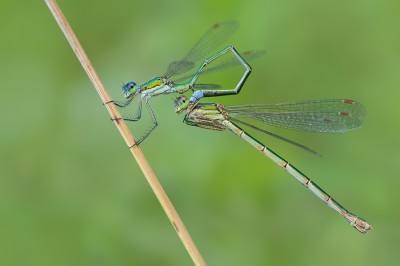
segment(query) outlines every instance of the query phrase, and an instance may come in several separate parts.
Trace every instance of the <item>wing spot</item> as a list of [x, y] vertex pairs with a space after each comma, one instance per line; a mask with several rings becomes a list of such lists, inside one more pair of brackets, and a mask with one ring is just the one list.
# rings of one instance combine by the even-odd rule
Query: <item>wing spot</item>
[[356, 102], [352, 100], [342, 100], [342, 103], [349, 104], [355, 104]]
[[352, 114], [349, 112], [338, 112], [339, 115], [344, 116], [349, 116]]

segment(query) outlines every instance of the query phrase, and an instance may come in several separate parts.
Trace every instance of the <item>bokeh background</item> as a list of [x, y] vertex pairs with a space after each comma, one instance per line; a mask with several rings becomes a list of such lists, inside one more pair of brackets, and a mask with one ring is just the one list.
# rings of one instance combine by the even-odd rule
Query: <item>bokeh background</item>
[[[368, 108], [364, 126], [359, 130], [342, 135], [313, 134], [280, 129], [271, 130], [315, 149], [324, 156], [319, 157], [258, 133], [254, 135], [295, 165], [351, 211], [367, 219], [375, 228], [366, 235], [360, 234], [281, 169], [230, 132], [215, 132], [187, 126], [172, 110], [172, 96], [161, 96], [151, 100], [160, 125], [141, 147], [209, 265], [396, 265], [399, 261], [399, 160], [400, 10], [400, 2], [394, 0], [314, 1], [254, 1], [194, 1], [180, 0], [158, 1], [59, 1], [60, 5], [112, 96], [120, 100], [120, 84], [129, 80], [143, 82], [164, 72], [169, 62], [181, 58], [213, 23], [230, 19], [239, 20], [240, 28], [230, 41], [240, 50], [263, 49], [269, 53], [252, 63], [254, 71], [240, 95], [217, 99], [224, 104], [269, 103], [329, 98], [350, 98], [361, 102]], [[103, 106], [100, 100], [43, 1], [2, 1], [0, 5], [1, 50], [0, 211], [0, 265], [192, 265], [191, 260]], [[229, 75], [221, 73], [220, 80], [230, 79]]]

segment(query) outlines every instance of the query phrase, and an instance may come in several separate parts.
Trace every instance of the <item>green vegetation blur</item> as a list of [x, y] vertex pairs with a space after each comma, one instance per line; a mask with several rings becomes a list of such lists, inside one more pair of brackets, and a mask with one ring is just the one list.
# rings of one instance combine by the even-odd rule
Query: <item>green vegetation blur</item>
[[[254, 71], [239, 95], [211, 99], [225, 104], [272, 103], [329, 98], [354, 99], [364, 104], [367, 110], [364, 126], [359, 130], [340, 135], [316, 134], [264, 127], [269, 130], [317, 150], [322, 156], [315, 156], [288, 144], [253, 131], [248, 131], [301, 170], [351, 212], [358, 214], [372, 224], [374, 229], [366, 235], [360, 234], [280, 168], [230, 132], [217, 132], [186, 126], [173, 110], [173, 96], [165, 95], [150, 100], [160, 125], [141, 147], [208, 264], [215, 265], [394, 265], [400, 261], [398, 249], [400, 214], [398, 205], [400, 180], [399, 102], [400, 98], [400, 2], [392, 0], [318, 1], [255, 1], [193, 1], [181, 0], [159, 1], [58, 1], [113, 99], [121, 100], [121, 84], [130, 80], [140, 83], [164, 72], [171, 61], [181, 58], [213, 23], [231, 19], [239, 20], [240, 28], [229, 41], [239, 52], [251, 49], [268, 51], [265, 56], [251, 62]], [[0, 209], [0, 265], [193, 265], [191, 260], [83, 70], [43, 1], [4, 1], [0, 4], [1, 52]], [[231, 79], [226, 73], [218, 73], [220, 80]]]

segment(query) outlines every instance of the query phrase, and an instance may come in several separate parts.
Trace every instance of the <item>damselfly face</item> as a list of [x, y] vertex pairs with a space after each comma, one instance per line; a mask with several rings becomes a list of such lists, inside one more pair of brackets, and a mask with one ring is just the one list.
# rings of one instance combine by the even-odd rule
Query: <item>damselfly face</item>
[[140, 92], [140, 87], [136, 86], [137, 84], [134, 82], [130, 81], [122, 86], [122, 93], [125, 99], [130, 98], [135, 97], [137, 93]]
[[189, 101], [186, 96], [181, 96], [177, 98], [176, 98], [174, 102], [174, 104], [175, 112], [179, 114], [180, 113], [185, 110], [188, 106], [189, 105]]

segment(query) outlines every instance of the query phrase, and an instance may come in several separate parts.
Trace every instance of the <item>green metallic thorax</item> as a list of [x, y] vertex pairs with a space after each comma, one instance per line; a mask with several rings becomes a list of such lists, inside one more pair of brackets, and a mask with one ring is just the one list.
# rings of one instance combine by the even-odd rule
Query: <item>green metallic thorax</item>
[[143, 94], [146, 95], [154, 96], [162, 94], [168, 94], [177, 92], [178, 93], [183, 93], [189, 90], [191, 87], [188, 83], [178, 84], [174, 84], [173, 82], [169, 82], [164, 78], [160, 77], [156, 77], [142, 84], [140, 87]]
[[141, 90], [141, 94], [142, 93], [150, 95], [158, 95], [163, 93], [170, 88], [166, 83], [167, 82], [163, 81], [161, 77], [156, 77], [144, 83], [140, 86]]
[[140, 86], [142, 90], [143, 91], [144, 91], [155, 88], [155, 87], [160, 86], [165, 84], [160, 77], [154, 77], [154, 78], [144, 83]]

